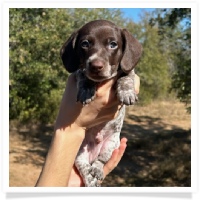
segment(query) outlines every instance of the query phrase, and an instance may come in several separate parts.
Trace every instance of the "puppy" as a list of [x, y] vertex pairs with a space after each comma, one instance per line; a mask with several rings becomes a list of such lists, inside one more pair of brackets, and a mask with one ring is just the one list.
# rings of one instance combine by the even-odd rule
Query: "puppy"
[[[142, 45], [125, 29], [118, 28], [114, 23], [104, 20], [96, 20], [88, 23], [78, 30], [74, 32], [61, 48], [61, 58], [67, 71], [71, 73], [76, 73], [78, 91], [77, 98], [83, 105], [90, 103], [95, 97], [95, 93], [97, 84], [105, 80], [110, 79], [118, 75], [119, 77], [116, 84], [116, 89], [117, 97], [123, 105], [132, 105], [137, 100], [137, 96], [134, 90], [134, 68], [138, 62], [142, 52]], [[119, 148], [120, 138], [120, 133], [123, 123], [125, 112], [125, 106], [122, 106], [117, 117], [111, 121], [103, 123], [87, 130], [86, 136], [76, 157], [75, 164], [82, 177], [86, 187], [96, 187], [100, 186], [103, 179], [103, 166], [110, 158], [114, 149]]]

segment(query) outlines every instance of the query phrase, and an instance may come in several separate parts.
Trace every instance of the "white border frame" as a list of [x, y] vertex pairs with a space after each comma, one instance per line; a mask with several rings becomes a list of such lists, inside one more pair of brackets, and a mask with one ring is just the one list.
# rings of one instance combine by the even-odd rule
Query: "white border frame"
[[[1, 9], [3, 15], [1, 20], [3, 25], [2, 32], [2, 44], [1, 49], [3, 54], [2, 59], [3, 73], [0, 74], [3, 81], [1, 90], [3, 95], [2, 103], [2, 107], [4, 111], [2, 117], [3, 120], [2, 125], [3, 130], [1, 135], [2, 151], [3, 174], [3, 188], [5, 193], [78, 193], [116, 193], [162, 193], [186, 193], [197, 192], [197, 178], [198, 173], [197, 162], [198, 158], [197, 156], [198, 148], [197, 144], [198, 140], [197, 130], [198, 122], [198, 115], [193, 116], [197, 110], [196, 106], [199, 99], [192, 96], [192, 105], [192, 137], [191, 146], [192, 150], [191, 157], [192, 155], [191, 182], [191, 187], [116, 187], [86, 188], [66, 188], [68, 187], [61, 188], [57, 187], [55, 188], [47, 187], [49, 188], [29, 187], [9, 187], [9, 165], [8, 167], [9, 159], [9, 113], [4, 109], [8, 108], [9, 90], [8, 92], [9, 74], [9, 37], [9, 8], [57, 8], [113, 8], [113, 2], [109, 0], [101, 0], [101, 2], [94, 1], [79, 1], [75, 0], [71, 1], [61, 1], [57, 2], [44, 0], [45, 1], [33, 2], [22, 1], [18, 2], [14, 1], [4, 2]], [[192, 86], [197, 85], [198, 83], [197, 73], [195, 71], [197, 60], [197, 36], [198, 30], [195, 29], [198, 27], [197, 20], [198, 1], [182, 1], [176, 0], [176, 2], [169, 1], [165, 3], [161, 1], [136, 1], [126, 0], [123, 4], [119, 1], [114, 2], [115, 8], [174, 8], [191, 8], [192, 10], [192, 49]], [[198, 90], [194, 87], [192, 87], [192, 94], [196, 94]]]

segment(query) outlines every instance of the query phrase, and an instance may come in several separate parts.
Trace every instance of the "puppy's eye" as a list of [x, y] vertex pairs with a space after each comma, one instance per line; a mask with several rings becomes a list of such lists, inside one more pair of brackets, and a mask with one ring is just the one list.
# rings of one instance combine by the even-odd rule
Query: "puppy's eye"
[[118, 46], [116, 42], [114, 41], [113, 41], [109, 43], [109, 48], [112, 49], [116, 49]]
[[81, 47], [83, 48], [87, 48], [91, 45], [90, 44], [88, 40], [83, 40], [81, 43]]

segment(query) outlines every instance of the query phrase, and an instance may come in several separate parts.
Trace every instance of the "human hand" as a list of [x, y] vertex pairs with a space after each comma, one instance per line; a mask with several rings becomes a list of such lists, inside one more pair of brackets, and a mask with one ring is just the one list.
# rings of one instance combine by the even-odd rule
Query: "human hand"
[[[67, 85], [64, 93], [59, 112], [55, 125], [55, 130], [49, 150], [42, 170], [36, 184], [36, 187], [53, 186], [67, 186], [69, 182], [70, 174], [72, 173], [72, 169], [76, 155], [85, 136], [85, 129], [90, 128], [92, 123], [93, 127], [99, 123], [101, 123], [113, 119], [116, 115], [120, 106], [121, 106], [116, 97], [115, 92], [112, 86], [114, 85], [116, 78], [111, 79], [101, 84], [97, 89], [96, 98], [87, 106], [83, 106], [79, 103], [76, 102], [77, 89], [75, 77], [72, 73], [68, 79]], [[126, 143], [123, 139], [121, 142], [120, 149], [114, 151], [111, 158], [108, 162], [104, 167], [104, 172], [105, 176], [116, 166], [121, 158], [126, 147]], [[135, 91], [139, 93], [139, 78], [140, 77], [136, 76], [135, 83]], [[78, 183], [81, 185], [81, 182]]]
[[[127, 140], [126, 138], [122, 138], [120, 144], [119, 148], [114, 150], [111, 157], [108, 162], [104, 165], [104, 178], [117, 166], [121, 159], [125, 151], [127, 144]], [[68, 185], [68, 187], [84, 187], [84, 184], [82, 179], [78, 171], [75, 166], [74, 166], [71, 173]]]
[[[76, 102], [77, 91], [75, 75], [71, 74], [68, 79], [66, 88], [63, 97], [58, 117], [55, 125], [55, 129], [62, 129], [73, 124], [75, 124], [82, 128], [87, 129], [92, 127], [103, 122], [111, 120], [116, 117], [121, 106], [121, 105], [116, 96], [115, 90], [114, 90], [113, 86], [117, 78], [117, 77], [107, 80], [100, 84], [97, 89], [96, 93], [96, 97], [89, 105], [83, 106], [80, 102]], [[139, 77], [135, 74], [135, 89], [136, 93], [139, 93], [140, 81]]]
[[80, 102], [76, 102], [77, 93], [77, 89], [75, 75], [71, 74], [68, 79], [66, 88], [63, 97], [60, 109], [55, 126], [55, 130], [60, 129], [70, 126], [74, 124], [79, 127], [86, 129], [106, 121], [113, 119], [116, 115], [120, 106], [121, 106], [118, 101], [115, 95], [115, 92], [112, 86], [114, 85], [116, 78], [111, 79], [103, 82], [97, 89], [96, 93], [96, 97], [89, 105], [83, 106]]

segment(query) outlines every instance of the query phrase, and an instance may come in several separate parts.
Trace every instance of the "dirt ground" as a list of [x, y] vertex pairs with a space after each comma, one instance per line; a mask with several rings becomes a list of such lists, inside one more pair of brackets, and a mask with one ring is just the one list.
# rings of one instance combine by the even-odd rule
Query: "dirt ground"
[[[175, 100], [171, 101], [161, 101], [155, 102], [147, 106], [136, 105], [127, 108], [127, 112], [121, 136], [128, 138], [128, 145], [125, 153], [119, 164], [106, 178], [103, 183], [103, 186], [110, 187], [114, 186], [123, 187], [166, 187], [164, 186], [191, 187], [191, 116], [186, 111], [184, 105]], [[23, 127], [17, 128], [15, 123], [10, 122], [10, 140], [9, 153], [10, 157], [9, 164], [9, 183], [10, 187], [34, 187], [44, 162], [45, 156], [49, 146], [53, 129], [52, 125], [40, 127], [38, 130], [34, 127]]]

